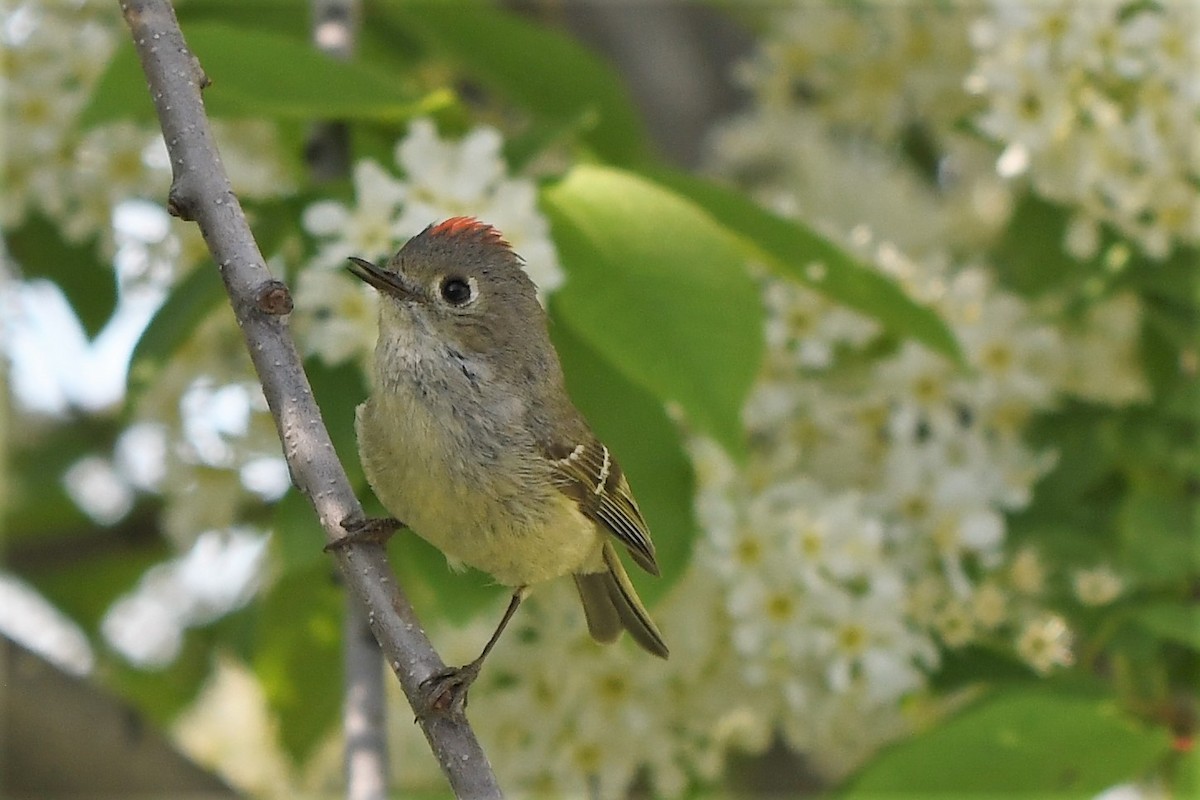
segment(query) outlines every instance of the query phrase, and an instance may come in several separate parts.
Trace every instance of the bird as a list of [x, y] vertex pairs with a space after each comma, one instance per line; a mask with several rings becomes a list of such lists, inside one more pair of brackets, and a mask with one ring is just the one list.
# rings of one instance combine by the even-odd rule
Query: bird
[[452, 565], [478, 568], [513, 591], [506, 611], [478, 657], [464, 666], [445, 669], [426, 680], [426, 711], [461, 712], [481, 667], [532, 586], [570, 575], [576, 585], [591, 638], [610, 644], [625, 630], [641, 648], [665, 660], [670, 650], [633, 586], [616, 549], [620, 545], [638, 566], [656, 577], [660, 572], [648, 527], [617, 458], [596, 435], [568, 395], [560, 362], [549, 335], [547, 317], [520, 257], [495, 227], [470, 216], [458, 216], [430, 225], [409, 240], [382, 266], [352, 256], [348, 270], [379, 292], [379, 326], [369, 396], [356, 410], [355, 424], [359, 453], [367, 481], [391, 518], [345, 520], [337, 547], [357, 541], [381, 542], [404, 526], [439, 549]]

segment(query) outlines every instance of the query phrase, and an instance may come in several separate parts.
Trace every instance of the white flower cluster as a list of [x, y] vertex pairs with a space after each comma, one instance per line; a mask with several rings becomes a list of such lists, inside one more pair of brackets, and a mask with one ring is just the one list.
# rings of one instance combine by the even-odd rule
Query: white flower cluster
[[[1135, 351], [1142, 310], [1133, 295], [1121, 294], [1094, 303], [1082, 318], [1072, 319], [1053, 295], [1034, 305], [1000, 287], [979, 255], [1006, 221], [1009, 202], [984, 148], [950, 127], [980, 106], [960, 89], [973, 61], [966, 34], [979, 8], [954, 4], [853, 4], [834, 8], [806, 4], [780, 13], [775, 31], [747, 74], [760, 103], [714, 135], [715, 167], [747, 184], [771, 208], [817, 227], [942, 315], [958, 339], [969, 367], [965, 370], [911, 341], [878, 356], [874, 325], [790, 282], [764, 281], [768, 361], [744, 412], [751, 457], [735, 466], [709, 442], [693, 446], [701, 486], [697, 504], [705, 536], [696, 566], [718, 590], [721, 613], [730, 629], [732, 696], [761, 715], [755, 725], [782, 732], [787, 742], [825, 772], [838, 775], [906, 725], [900, 700], [920, 692], [943, 652], [978, 643], [1004, 648], [1042, 674], [1072, 662], [1072, 636], [1065, 619], [1049, 610], [1048, 582], [1070, 580], [1048, 571], [1035, 549], [1013, 550], [1005, 515], [1026, 508], [1037, 480], [1054, 464], [1053, 452], [1035, 452], [1024, 441], [1030, 419], [1070, 395], [1117, 405], [1144, 398], [1148, 390]], [[923, 184], [889, 154], [905, 131], [895, 102], [908, 102], [906, 119], [940, 134], [942, 166], [952, 165], [953, 179]], [[1074, 574], [1076, 596], [1084, 604], [1108, 603], [1123, 590], [1120, 577], [1103, 565]], [[923, 82], [922, 37], [943, 28], [947, 46], [937, 66], [942, 77]], [[887, 96], [875, 95], [881, 73], [894, 86]], [[1047, 4], [1008, 4], [1038, 15]], [[879, 141], [869, 142], [844, 135], [862, 129]], [[815, 710], [836, 706], [836, 717]]]
[[174, 661], [183, 645], [183, 635], [187, 628], [207, 624], [245, 604], [256, 592], [266, 551], [267, 537], [248, 528], [234, 527], [227, 531], [205, 531], [184, 556], [155, 566], [146, 572], [135, 589], [114, 601], [101, 623], [101, 630], [110, 644], [130, 662], [144, 668], [162, 668]]
[[254, 503], [279, 499], [289, 486], [289, 477], [280, 453], [279, 439], [258, 382], [254, 379], [245, 346], [228, 310], [223, 308], [205, 320], [137, 401], [136, 412], [138, 420], [162, 427], [169, 445], [164, 455], [163, 474], [157, 488], [164, 500], [162, 527], [167, 536], [180, 547], [188, 547], [203, 530], [225, 530], [239, 521], [243, 510]]
[[[1008, 549], [1004, 512], [1023, 508], [1052, 458], [1031, 451], [1019, 439], [1028, 416], [1052, 403], [1067, 360], [1060, 337], [1017, 299], [997, 289], [980, 269], [944, 270], [909, 262], [911, 282], [940, 296], [974, 370], [964, 371], [916, 345], [904, 345], [888, 358], [864, 362], [861, 352], [878, 327], [789, 283], [766, 280], [768, 363], [745, 412], [752, 454], [737, 465], [707, 439], [692, 442], [699, 487], [696, 505], [703, 532], [692, 567], [654, 612], [673, 648], [670, 662], [656, 662], [626, 643], [602, 648], [588, 641], [576, 598], [567, 582], [537, 587], [496, 649], [472, 695], [472, 720], [504, 783], [549, 796], [620, 796], [639, 774], [662, 796], [679, 796], [691, 782], [717, 780], [732, 752], [763, 752], [777, 734], [827, 776], [844, 775], [885, 742], [911, 728], [905, 699], [920, 695], [943, 650], [981, 643], [1007, 648], [1040, 673], [1071, 663], [1071, 637], [1063, 618], [1045, 610], [1046, 568], [1036, 551]], [[472, 659], [494, 623], [490, 616], [463, 630], [434, 634], [451, 663]], [[403, 717], [394, 733], [405, 763], [429, 763], [424, 743]], [[809, 354], [788, 333], [793, 322], [817, 344]], [[416, 786], [425, 773], [406, 776]]]
[[27, 2], [5, 12], [0, 38], [4, 53], [2, 80], [5, 125], [2, 219], [5, 228], [17, 226], [31, 209], [60, 221], [71, 236], [81, 238], [108, 224], [91, 192], [104, 187], [90, 180], [108, 171], [121, 188], [146, 177], [141, 150], [150, 142], [146, 135], [118, 137], [108, 144], [120, 144], [107, 171], [98, 162], [105, 149], [92, 137], [85, 146], [77, 122], [116, 45], [119, 25], [118, 9], [112, 4], [93, 2], [79, 4]]
[[[965, 134], [965, 123], [981, 104], [962, 87], [973, 56], [968, 33], [974, 6], [968, 3], [859, 3], [800, 2], [782, 5], [770, 14], [771, 32], [738, 73], [757, 101], [746, 114], [719, 127], [714, 135], [714, 166], [754, 191], [765, 206], [839, 233], [862, 227], [855, 237], [891, 242], [912, 257], [966, 250], [988, 240], [1007, 222], [1011, 189], [991, 168], [995, 152], [977, 137]], [[897, 154], [907, 148], [925, 152], [927, 175], [899, 162]], [[799, 182], [810, 188], [802, 199], [791, 189]]]
[[[532, 593], [491, 655], [471, 694], [471, 720], [503, 786], [517, 787], [532, 797], [624, 797], [639, 775], [649, 780], [654, 796], [679, 797], [694, 780], [718, 781], [728, 751], [764, 748], [770, 740], [767, 705], [775, 700], [762, 691], [741, 696], [728, 654], [730, 629], [713, 584], [701, 572], [692, 570], [653, 613], [670, 640], [670, 661], [653, 660], [626, 640], [606, 647], [589, 640], [577, 595], [568, 580], [545, 584]], [[440, 780], [426, 743], [406, 713], [393, 714], [389, 740], [407, 771], [397, 778], [409, 789], [436, 784]], [[434, 632], [440, 651], [449, 663], [464, 663], [475, 656], [496, 621], [487, 615], [466, 628]]]
[[[1130, 3], [1125, 0], [1047, 0], [1040, 2], [991, 1], [971, 30], [977, 61], [966, 83], [987, 105], [976, 118], [977, 127], [1005, 148], [997, 166], [1009, 177], [1027, 172], [1039, 194], [1078, 208], [1081, 225], [1111, 224], [1139, 244], [1150, 256], [1165, 257], [1176, 244], [1200, 244], [1200, 148], [1195, 137], [1200, 113], [1200, 5], [1178, 1]], [[1098, 236], [1078, 233], [1072, 238], [1077, 256], [1091, 257]]]
[[[31, 211], [52, 219], [69, 239], [82, 240], [97, 234], [106, 250], [114, 248], [113, 213], [118, 204], [138, 198], [165, 199], [170, 180], [170, 165], [159, 127], [123, 121], [83, 128], [79, 121], [124, 32], [117, 4], [99, 0], [73, 2], [26, 0], [6, 9], [0, 27], [3, 62], [0, 83], [4, 120], [0, 221], [5, 229], [17, 228]], [[281, 160], [274, 126], [258, 121], [215, 122], [213, 127], [238, 195], [262, 197], [290, 189], [291, 182]]]
[[403, 242], [434, 222], [457, 215], [474, 216], [498, 228], [524, 259], [526, 270], [544, 297], [558, 287], [564, 279], [546, 223], [537, 207], [536, 187], [531, 180], [510, 176], [501, 152], [502, 136], [493, 127], [478, 127], [458, 141], [442, 139], [431, 120], [414, 120], [407, 135], [396, 145], [395, 160], [404, 177], [397, 177], [374, 161], [364, 160], [355, 164], [353, 176], [355, 199], [352, 207], [336, 201], [322, 201], [309, 206], [302, 217], [305, 230], [320, 241], [319, 251], [298, 278], [297, 320], [305, 348], [331, 364], [366, 356], [373, 349], [376, 333], [375, 292], [342, 270], [350, 255], [380, 261], [390, 257]]
[[[863, 256], [877, 257], [870, 249], [885, 241], [913, 257], [965, 252], [993, 239], [1008, 219], [1011, 203], [1009, 187], [991, 169], [993, 154], [980, 143], [961, 136], [948, 138], [937, 186], [900, 162], [892, 148], [839, 129], [834, 136], [818, 105], [781, 102], [770, 96], [741, 116], [719, 126], [712, 135], [712, 168], [738, 181], [764, 205], [784, 215], [801, 218], [827, 235], [844, 240]], [[796, 186], [806, 187], [800, 195]]]
[[[953, 114], [934, 118], [942, 126], [971, 107], [960, 83], [970, 64], [967, 6], [837, 6], [806, 5], [789, 14], [809, 25], [784, 26], [751, 71], [760, 105], [716, 134], [718, 169], [740, 178], [776, 211], [805, 218], [939, 312], [963, 346], [967, 370], [909, 341], [884, 356], [869, 357], [879, 325], [789, 281], [764, 279], [768, 361], [744, 412], [751, 456], [736, 465], [710, 441], [693, 441], [702, 537], [693, 566], [654, 612], [673, 647], [672, 660], [661, 666], [625, 645], [604, 649], [588, 644], [568, 586], [541, 587], [523, 604], [516, 637], [501, 641], [472, 697], [473, 719], [505, 782], [549, 795], [619, 796], [637, 774], [663, 796], [679, 795], [690, 780], [716, 779], [730, 752], [766, 750], [776, 733], [826, 776], [843, 775], [882, 744], [909, 729], [941, 652], [978, 644], [1005, 649], [1043, 675], [1072, 663], [1074, 642], [1065, 618], [1049, 610], [1050, 568], [1034, 549], [1011, 546], [1006, 515], [1028, 505], [1035, 483], [1054, 463], [1053, 453], [1033, 451], [1023, 440], [1030, 419], [1068, 394], [1119, 405], [1146, 396], [1134, 349], [1141, 311], [1131, 294], [1094, 304], [1084, 319], [1071, 326], [1053, 298], [1037, 307], [998, 287], [985, 265], [956, 261], [989, 240], [1007, 219], [1008, 199], [986, 150], [963, 136], [946, 136], [955, 179], [932, 187], [897, 165], [885, 148], [830, 134], [858, 120], [886, 141], [903, 129], [896, 98], [903, 95], [917, 119], [957, 91]], [[874, 93], [868, 79], [923, 75], [904, 62], [902, 53], [920, 54], [929, 15], [953, 33], [949, 53], [937, 52], [939, 76], [897, 92]], [[1103, 605], [1122, 592], [1121, 578], [1102, 565], [1071, 575], [1080, 603]], [[460, 633], [448, 657], [466, 662], [490, 632], [490, 619]], [[812, 24], [814, 19], [852, 21], [888, 47], [849, 47], [845, 41], [869, 34]], [[397, 736], [410, 760], [424, 747], [403, 721]], [[787, 90], [801, 70], [821, 100]], [[589, 732], [614, 726], [631, 734], [595, 742]], [[854, 59], [879, 60], [858, 70]]]
[[868, 130], [875, 138], [892, 139], [913, 124], [933, 124], [938, 128], [947, 128], [970, 110], [971, 98], [961, 90], [961, 70], [970, 63], [971, 52], [962, 3], [866, 3], [804, 2], [782, 8], [772, 16], [772, 32], [757, 53], [740, 67], [739, 78], [756, 94], [759, 105], [779, 107], [815, 104], [821, 108], [822, 117], [837, 125]]
[[[752, 449], [748, 462], [735, 466], [715, 446], [699, 442], [693, 450], [700, 480], [698, 508], [705, 535], [698, 565], [722, 591], [734, 647], [729, 654], [738, 682], [737, 698], [778, 693], [777, 703], [762, 703], [767, 727], [781, 729], [791, 747], [808, 754], [818, 768], [839, 775], [904, 726], [900, 700], [923, 688], [941, 647], [958, 648], [977, 641], [1003, 642], [1039, 669], [1066, 663], [1070, 652], [1044, 647], [1027, 655], [1016, 640], [1042, 611], [1035, 590], [1024, 593], [1006, 577], [1005, 512], [1021, 509], [1052, 460], [1025, 447], [1019, 439], [1026, 418], [1052, 403], [1064, 356], [1060, 338], [1018, 301], [991, 285], [982, 270], [964, 269], [952, 275], [924, 275], [926, 282], [945, 282], [943, 310], [962, 342], [972, 371], [958, 370], [944, 358], [909, 342], [884, 359], [863, 361], [851, 340], [833, 339], [845, 356], [815, 371], [771, 342], [764, 374], [745, 410]], [[768, 328], [786, 325], [790, 309], [771, 296], [794, 295], [803, 308], [807, 290], [767, 281]], [[835, 721], [846, 740], [824, 730], [816, 718]], [[837, 716], [811, 713], [834, 706]]]

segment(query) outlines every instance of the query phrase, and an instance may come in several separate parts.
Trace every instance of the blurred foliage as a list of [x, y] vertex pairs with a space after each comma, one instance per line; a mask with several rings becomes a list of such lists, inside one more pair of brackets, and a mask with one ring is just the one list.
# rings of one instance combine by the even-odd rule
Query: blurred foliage
[[[450, 127], [472, 118], [460, 89], [473, 80], [530, 118], [525, 133], [509, 142], [509, 157], [523, 161], [568, 143], [587, 162], [546, 180], [540, 196], [570, 281], [552, 303], [553, 331], [573, 395], [620, 457], [654, 530], [664, 577], [637, 581], [648, 602], [664, 594], [687, 566], [696, 532], [691, 505], [693, 478], [680, 428], [663, 409], [677, 403], [693, 425], [736, 452], [742, 448], [740, 412], [762, 355], [762, 312], [757, 288], [742, 267], [749, 256], [879, 321], [895, 338], [911, 338], [955, 360], [959, 347], [940, 318], [810, 229], [763, 210], [735, 190], [666, 170], [652, 158], [644, 129], [617, 74], [569, 36], [483, 5], [367, 3], [360, 56], [349, 64], [326, 59], [308, 45], [307, 3], [192, 0], [179, 8], [186, 35], [213, 82], [204, 97], [214, 116], [297, 121], [341, 118], [355, 123], [355, 153], [384, 152], [413, 115], [433, 113]], [[1190, 742], [1194, 728], [1177, 729], [1174, 697], [1200, 670], [1200, 621], [1195, 603], [1200, 567], [1197, 425], [1200, 415], [1195, 363], [1200, 286], [1194, 251], [1180, 250], [1166, 263], [1129, 262], [1115, 268], [1076, 262], [1061, 252], [1067, 211], [1027, 197], [1015, 213], [996, 255], [1006, 285], [1030, 298], [1069, 285], [1080, 307], [1120, 290], [1135, 290], [1149, 308], [1141, 341], [1154, 399], [1123, 410], [1073, 403], [1035, 422], [1035, 438], [1058, 452], [1058, 467], [1040, 484], [1032, 505], [1012, 519], [1014, 535], [1064, 557], [1107, 555], [1127, 570], [1131, 589], [1113, 611], [1078, 615], [1091, 693], [1032, 691], [1032, 672], [985, 650], [947, 654], [941, 686], [992, 685], [986, 698], [883, 754], [847, 787], [848, 797], [904, 792], [1050, 793], [1087, 794], [1140, 775], [1169, 756], [1169, 732]], [[232, 652], [250, 664], [262, 682], [288, 752], [301, 761], [337, 721], [341, 602], [311, 509], [295, 491], [250, 513], [271, 526], [274, 578], [249, 607], [190, 633], [178, 660], [162, 672], [135, 671], [104, 650], [97, 625], [110, 603], [171, 549], [153, 530], [155, 507], [147, 501], [116, 527], [98, 527], [77, 510], [60, 487], [63, 470], [88, 453], [107, 453], [135, 401], [224, 298], [215, 268], [204, 263], [177, 283], [141, 338], [130, 368], [130, 400], [120, 418], [63, 417], [14, 437], [5, 525], [11, 566], [84, 627], [102, 653], [99, 674], [158, 720], [167, 720], [193, 697], [211, 668], [214, 650]], [[52, 220], [36, 216], [3, 235], [25, 276], [58, 283], [90, 336], [113, 314], [116, 285], [94, 242], [68, 243]], [[422, 614], [456, 622], [469, 619], [501, 591], [480, 574], [450, 575], [443, 558], [415, 536], [399, 536], [389, 546], [398, 572]], [[360, 370], [305, 363], [339, 455], [363, 497], [366, 491], [353, 440], [353, 408], [367, 393]], [[83, 116], [83, 125], [153, 117], [132, 46], [124, 42], [114, 55]], [[305, 185], [283, 202], [248, 204], [258, 234], [281, 243], [298, 225], [299, 210], [314, 197], [346, 190]], [[413, 73], [434, 63], [454, 79], [428, 92]], [[1184, 782], [1200, 772], [1193, 753], [1171, 767]], [[827, 268], [818, 279], [806, 267], [815, 260]], [[1103, 253], [1119, 239], [1107, 231]]]
[[[1161, 756], [1168, 744], [1167, 733], [1139, 725], [1120, 713], [1111, 700], [1025, 690], [1000, 694], [973, 705], [942, 725], [886, 750], [853, 780], [841, 797], [862, 798], [905, 792], [925, 796], [979, 793], [997, 795], [1092, 796], [1121, 781], [1148, 770]], [[940, 769], [930, 770], [931, 762], [940, 762]]]

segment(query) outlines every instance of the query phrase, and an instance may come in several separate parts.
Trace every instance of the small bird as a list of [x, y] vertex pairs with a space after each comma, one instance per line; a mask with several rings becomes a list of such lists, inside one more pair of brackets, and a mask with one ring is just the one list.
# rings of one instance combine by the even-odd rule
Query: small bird
[[343, 521], [347, 535], [334, 545], [363, 540], [381, 542], [403, 524], [442, 551], [451, 563], [480, 569], [514, 590], [507, 610], [478, 658], [463, 667], [447, 669], [427, 681], [428, 711], [463, 710], [470, 685], [531, 586], [570, 574], [575, 581], [592, 638], [611, 643], [625, 629], [644, 650], [667, 659], [668, 648], [633, 587], [613, 545], [620, 542], [640, 567], [658, 576], [654, 545], [623, 471], [568, 397], [560, 364], [547, 332], [547, 318], [519, 257], [497, 229], [472, 217], [455, 217], [430, 226], [408, 241], [383, 267], [355, 257], [349, 270], [380, 293], [379, 324], [371, 394], [356, 410], [356, 430], [360, 456], [368, 482], [393, 519]]

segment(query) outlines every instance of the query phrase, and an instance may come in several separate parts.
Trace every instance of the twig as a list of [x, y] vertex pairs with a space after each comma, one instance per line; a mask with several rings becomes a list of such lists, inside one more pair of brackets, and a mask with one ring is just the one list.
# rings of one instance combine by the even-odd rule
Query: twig
[[386, 799], [388, 773], [385, 720], [386, 700], [384, 690], [382, 660], [379, 647], [368, 624], [368, 617], [355, 597], [351, 595], [347, 600], [343, 623], [343, 665], [345, 671], [343, 709], [344, 752], [346, 783], [346, 797], [350, 800], [382, 800]]
[[[386, 702], [382, 661], [378, 645], [370, 630], [366, 611], [352, 594], [347, 599], [343, 621], [343, 667], [344, 671], [342, 720], [344, 739], [344, 768], [347, 800], [386, 800], [389, 770], [386, 739]], [[334, 59], [349, 60], [354, 52], [361, 9], [358, 0], [310, 0], [313, 45]], [[321, 120], [316, 122], [308, 137], [306, 156], [312, 177], [318, 181], [346, 177], [350, 168], [349, 132], [346, 123], [334, 120]]]
[[[188, 49], [169, 0], [130, 0], [120, 3], [149, 85], [173, 167], [173, 180], [168, 199], [168, 210], [184, 219], [196, 221], [218, 266], [276, 424], [294, 483], [312, 503], [330, 542], [341, 536], [340, 520], [363, 515], [324, 425], [283, 316], [262, 311], [256, 302], [263, 288], [274, 285], [217, 153], [200, 94], [208, 82], [198, 61]], [[339, 549], [335, 555], [349, 588], [367, 610], [369, 624], [411, 705], [420, 706], [421, 682], [444, 667], [395, 581], [380, 547], [352, 546]], [[460, 717], [427, 715], [419, 723], [455, 794], [461, 798], [498, 798], [502, 795], [488, 762], [467, 721]]]
[[[361, 18], [361, 10], [358, 0], [310, 0], [313, 44], [321, 51], [338, 60], [348, 60], [353, 54]], [[316, 123], [309, 136], [305, 155], [311, 171], [317, 180], [330, 180], [345, 177], [350, 171], [349, 131], [344, 121], [324, 120]]]

